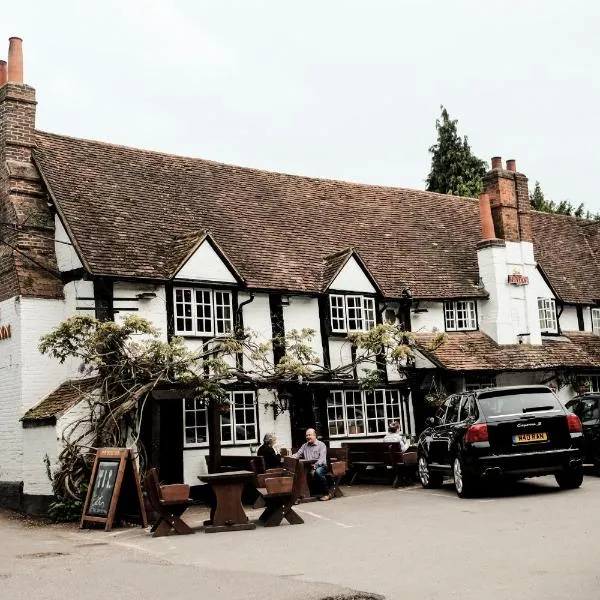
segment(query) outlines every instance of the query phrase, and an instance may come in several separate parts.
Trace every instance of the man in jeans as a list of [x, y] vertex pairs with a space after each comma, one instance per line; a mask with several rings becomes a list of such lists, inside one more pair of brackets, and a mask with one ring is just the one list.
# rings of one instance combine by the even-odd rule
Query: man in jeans
[[312, 460], [316, 460], [312, 467], [313, 471], [313, 482], [319, 493], [321, 501], [326, 501], [330, 499], [329, 485], [327, 479], [328, 468], [327, 463], [327, 448], [325, 444], [317, 439], [316, 431], [312, 428], [306, 430], [306, 442], [301, 447], [293, 456], [294, 458]]

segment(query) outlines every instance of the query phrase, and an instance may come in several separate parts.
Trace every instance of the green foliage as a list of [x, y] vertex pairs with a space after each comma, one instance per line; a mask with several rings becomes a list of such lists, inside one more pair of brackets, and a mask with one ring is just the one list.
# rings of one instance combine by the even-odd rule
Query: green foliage
[[441, 106], [441, 119], [436, 119], [437, 143], [430, 147], [429, 151], [432, 155], [431, 169], [426, 181], [428, 191], [461, 196], [478, 197], [483, 190], [483, 177], [486, 171], [486, 163], [472, 154], [467, 136], [462, 137], [458, 135], [457, 126], [457, 120], [451, 120], [445, 107]]
[[48, 513], [51, 519], [56, 522], [75, 522], [80, 521], [87, 492], [87, 485], [83, 485], [81, 489], [81, 496], [76, 498], [66, 497], [62, 499], [57, 499], [49, 504], [48, 509]]
[[547, 200], [541, 188], [539, 181], [536, 181], [533, 191], [529, 195], [530, 203], [532, 208], [539, 211], [566, 215], [589, 220], [600, 220], [600, 213], [594, 214], [586, 210], [583, 202], [577, 206], [572, 205], [568, 200], [564, 200], [558, 203], [552, 200]]

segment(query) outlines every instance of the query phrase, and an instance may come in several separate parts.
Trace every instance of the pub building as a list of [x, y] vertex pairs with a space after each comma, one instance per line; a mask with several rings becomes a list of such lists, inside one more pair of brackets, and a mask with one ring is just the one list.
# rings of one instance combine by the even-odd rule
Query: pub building
[[[56, 463], [63, 431], [83, 410], [82, 399], [94, 390], [94, 379], [82, 378], [74, 361], [59, 362], [39, 353], [39, 339], [71, 315], [87, 315], [118, 322], [132, 312], [151, 321], [166, 339], [181, 335], [191, 350], [239, 325], [252, 330], [263, 340], [307, 327], [315, 331], [311, 346], [324, 366], [331, 369], [352, 362], [356, 351], [346, 336], [385, 323], [396, 323], [415, 334], [414, 359], [402, 372], [383, 364], [380, 388], [361, 391], [355, 373], [325, 382], [296, 381], [278, 390], [241, 382], [230, 387], [230, 413], [215, 416], [176, 387], [157, 391], [146, 403], [141, 437], [148, 451], [149, 466], [158, 466], [163, 480], [196, 484], [198, 475], [206, 472], [211, 429], [220, 428], [221, 454], [252, 454], [266, 432], [275, 432], [282, 447], [300, 446], [306, 427], [315, 427], [320, 438], [335, 448], [346, 440], [381, 440], [390, 421], [399, 420], [405, 434], [417, 434], [432, 404], [445, 394], [490, 386], [543, 383], [554, 386], [563, 402], [575, 395], [578, 384], [600, 390], [600, 223], [533, 211], [529, 205], [527, 177], [517, 170], [516, 161], [493, 157], [480, 199], [263, 171], [36, 130], [36, 90], [23, 80], [22, 40], [10, 38], [7, 63], [0, 61], [0, 220], [2, 224], [0, 270], [0, 505], [35, 513], [44, 512], [52, 492], [44, 458]], [[275, 346], [271, 355], [276, 362], [283, 350]]]

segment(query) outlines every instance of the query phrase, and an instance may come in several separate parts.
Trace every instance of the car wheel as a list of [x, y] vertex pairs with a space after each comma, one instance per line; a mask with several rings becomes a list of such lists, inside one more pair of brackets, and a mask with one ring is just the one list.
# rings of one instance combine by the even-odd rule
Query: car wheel
[[561, 489], [572, 489], [579, 488], [583, 481], [583, 469], [569, 469], [555, 474], [556, 481]]
[[443, 479], [441, 473], [431, 472], [427, 460], [427, 459], [424, 455], [420, 455], [418, 461], [418, 474], [423, 488], [429, 489], [442, 487]]
[[476, 478], [471, 474], [465, 470], [462, 462], [458, 456], [454, 460], [453, 467], [454, 483], [456, 492], [459, 497], [464, 498], [472, 497], [476, 493], [477, 485]]

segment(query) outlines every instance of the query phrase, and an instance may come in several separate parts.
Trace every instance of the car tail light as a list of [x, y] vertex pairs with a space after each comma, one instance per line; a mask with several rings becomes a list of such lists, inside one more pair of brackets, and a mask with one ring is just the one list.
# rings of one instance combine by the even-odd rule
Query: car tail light
[[488, 428], [486, 424], [474, 424], [469, 427], [465, 435], [464, 441], [467, 443], [480, 442], [488, 441]]
[[580, 420], [578, 416], [574, 414], [568, 414], [567, 416], [568, 428], [570, 433], [582, 433], [582, 425]]

